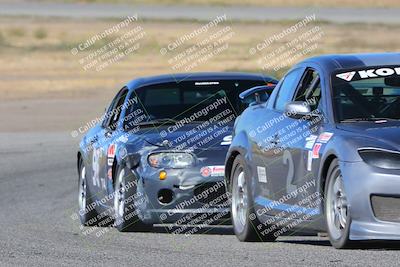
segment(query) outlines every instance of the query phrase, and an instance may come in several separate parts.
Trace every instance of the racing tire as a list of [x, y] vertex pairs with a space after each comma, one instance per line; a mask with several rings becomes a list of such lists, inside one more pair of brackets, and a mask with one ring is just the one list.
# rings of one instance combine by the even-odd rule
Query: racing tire
[[246, 167], [244, 159], [241, 155], [238, 155], [234, 161], [230, 177], [232, 186], [231, 220], [235, 234], [239, 241], [244, 242], [271, 242], [275, 241], [277, 237], [274, 234], [276, 230], [270, 231], [273, 226], [263, 224], [258, 219], [254, 209], [254, 202], [252, 198], [251, 181], [248, 169]]
[[135, 208], [135, 201], [137, 197], [137, 180], [131, 170], [126, 167], [118, 166], [116, 172], [116, 179], [114, 185], [114, 218], [115, 220], [114, 225], [117, 230], [121, 232], [148, 232], [152, 230], [153, 225], [143, 223], [137, 215], [137, 212]]
[[331, 164], [328, 170], [327, 179], [325, 185], [324, 202], [324, 206], [328, 235], [332, 246], [338, 249], [354, 248], [355, 243], [349, 239], [351, 222], [350, 210], [348, 206], [346, 193], [345, 191], [343, 179], [337, 158], [336, 158]]
[[78, 212], [81, 224], [85, 226], [97, 226], [99, 222], [98, 221], [98, 214], [94, 207], [92, 207], [92, 198], [87, 186], [88, 181], [87, 176], [86, 167], [82, 158], [80, 158], [78, 168], [79, 174], [78, 172], [79, 177], [78, 182], [79, 193], [78, 194], [79, 212]]

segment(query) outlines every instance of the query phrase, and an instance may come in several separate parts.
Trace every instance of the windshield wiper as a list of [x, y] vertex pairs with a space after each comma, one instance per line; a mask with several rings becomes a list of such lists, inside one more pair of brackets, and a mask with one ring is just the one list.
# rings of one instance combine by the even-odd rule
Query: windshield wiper
[[143, 122], [138, 123], [137, 125], [146, 125], [163, 124], [173, 124], [177, 123], [177, 121], [173, 119], [169, 118], [163, 118], [159, 119], [155, 119]]
[[384, 118], [375, 117], [371, 118], [355, 118], [342, 120], [341, 122], [345, 123], [348, 122], [348, 123], [355, 122], [368, 122], [385, 121], [396, 121], [399, 119], [388, 118]]

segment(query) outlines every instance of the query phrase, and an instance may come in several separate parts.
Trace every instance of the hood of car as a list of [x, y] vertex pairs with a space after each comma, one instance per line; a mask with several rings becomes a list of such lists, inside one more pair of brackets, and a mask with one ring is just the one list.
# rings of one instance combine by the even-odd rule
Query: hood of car
[[227, 150], [230, 144], [232, 129], [232, 125], [224, 125], [212, 124], [205, 126], [199, 123], [194, 124], [188, 124], [178, 127], [175, 125], [164, 125], [157, 127], [142, 127], [132, 135], [129, 136], [129, 141], [135, 141], [139, 138], [145, 141], [148, 145], [158, 147], [161, 149], [182, 150]]
[[200, 130], [192, 130], [195, 129], [200, 129], [199, 124], [189, 124], [176, 129], [171, 128], [170, 125], [164, 125], [160, 127], [150, 127], [142, 128], [133, 134], [129, 134], [127, 138], [124, 142], [129, 153], [139, 153], [143, 158], [147, 158], [149, 154], [157, 152], [178, 151], [188, 152], [196, 155], [196, 163], [198, 167], [209, 166], [214, 168], [223, 166], [225, 159], [231, 141], [232, 125], [210, 125]]
[[351, 133], [352, 136], [369, 140], [373, 143], [377, 143], [378, 146], [379, 143], [389, 145], [392, 149], [394, 148], [400, 150], [400, 121], [389, 121], [385, 122], [366, 122], [344, 123], [338, 124], [338, 128], [346, 132]]

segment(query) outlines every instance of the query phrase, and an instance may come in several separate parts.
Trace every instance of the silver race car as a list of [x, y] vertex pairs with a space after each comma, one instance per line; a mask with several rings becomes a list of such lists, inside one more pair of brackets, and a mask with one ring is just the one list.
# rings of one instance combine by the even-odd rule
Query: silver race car
[[232, 195], [232, 218], [236, 235], [242, 241], [258, 240], [271, 241], [286, 232], [328, 232], [332, 245], [337, 248], [345, 248], [364, 240], [400, 240], [400, 53], [386, 53], [381, 54], [329, 55], [307, 59], [293, 67], [278, 84], [267, 102], [249, 106], [235, 123], [233, 138], [226, 160], [225, 180]]

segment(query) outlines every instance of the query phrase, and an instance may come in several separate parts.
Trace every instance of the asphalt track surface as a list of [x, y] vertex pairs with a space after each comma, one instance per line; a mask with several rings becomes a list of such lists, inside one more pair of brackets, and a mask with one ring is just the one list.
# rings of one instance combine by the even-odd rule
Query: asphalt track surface
[[122, 18], [131, 15], [138, 15], [139, 19], [158, 19], [171, 20], [175, 19], [202, 20], [210, 20], [220, 15], [226, 14], [228, 20], [253, 21], [267, 21], [298, 20], [310, 15], [316, 14], [316, 20], [338, 23], [374, 23], [395, 24], [400, 23], [400, 8], [310, 8], [288, 7], [265, 7], [243, 6], [226, 6], [222, 7], [210, 6], [204, 6], [156, 5], [140, 5], [94, 4], [70, 3], [37, 3], [33, 1], [29, 2], [2, 0], [0, 2], [0, 15], [15, 16], [67, 17], [78, 18]]
[[360, 250], [336, 250], [330, 246], [326, 238], [293, 236], [280, 237], [276, 243], [239, 243], [229, 227], [207, 228], [201, 233], [190, 235], [168, 233], [162, 225], [150, 233], [120, 233], [112, 228], [97, 228], [96, 230], [108, 229], [106, 233], [98, 237], [94, 234], [84, 236], [78, 222], [70, 217], [77, 209], [77, 176], [75, 166], [75, 157], [77, 141], [66, 132], [29, 132], [27, 133], [0, 133], [0, 152], [1, 156], [0, 167], [0, 266], [18, 265], [31, 266], [78, 266], [111, 265], [136, 266], [318, 266], [398, 266], [400, 259], [400, 251], [395, 249], [397, 244], [380, 244], [376, 247]]
[[[22, 114], [17, 118], [25, 119], [29, 128], [35, 124], [43, 130], [20, 129], [16, 132], [0, 131], [0, 266], [89, 266], [110, 265], [133, 266], [378, 266], [398, 266], [400, 261], [399, 244], [385, 243], [370, 245], [365, 249], [349, 250], [337, 250], [331, 247], [326, 238], [306, 236], [290, 236], [280, 237], [276, 243], [239, 243], [229, 227], [210, 227], [194, 235], [170, 234], [164, 226], [157, 226], [151, 233], [120, 233], [112, 228], [97, 228], [93, 234], [84, 235], [79, 223], [70, 216], [77, 212], [77, 190], [76, 154], [78, 139], [70, 137], [70, 131], [58, 132], [54, 130], [62, 126], [46, 125], [46, 119], [27, 114]], [[66, 4], [62, 6], [53, 4], [33, 5], [18, 2], [13, 4], [0, 3], [0, 15], [24, 15], [82, 17], [120, 17], [137, 13], [139, 17], [154, 16], [158, 18], [172, 19], [181, 16], [204, 19], [205, 14], [209, 17], [221, 14], [220, 10], [205, 7], [184, 9], [180, 7], [155, 7], [163, 10], [159, 11], [147, 6], [135, 8], [120, 6]], [[265, 8], [258, 8], [252, 13], [245, 6], [225, 13], [254, 20], [266, 18]], [[366, 21], [380, 20], [388, 23], [400, 19], [398, 10], [388, 11], [387, 16], [379, 15], [382, 10], [367, 17]], [[278, 19], [296, 14], [292, 19], [310, 14], [309, 10], [297, 9], [288, 13], [275, 14], [269, 10], [268, 19]], [[2, 118], [2, 123], [8, 123], [17, 117]], [[374, 11], [366, 8], [364, 15]], [[353, 19], [360, 20], [360, 15], [355, 14]], [[107, 232], [99, 236], [95, 235], [103, 230]], [[340, 16], [346, 17], [347, 11]], [[2, 129], [14, 128], [6, 126]]]

